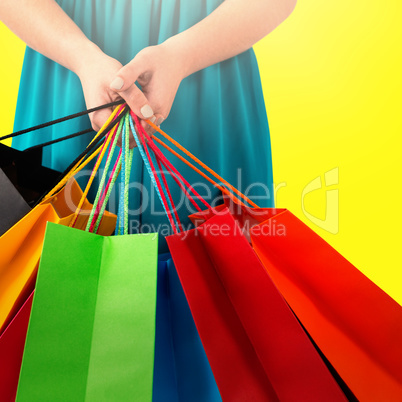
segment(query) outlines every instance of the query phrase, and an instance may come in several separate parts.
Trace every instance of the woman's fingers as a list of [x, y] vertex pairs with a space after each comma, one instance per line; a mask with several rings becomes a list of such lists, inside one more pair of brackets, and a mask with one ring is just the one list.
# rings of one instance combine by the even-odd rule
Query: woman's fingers
[[[144, 120], [149, 120], [158, 127], [169, 114], [178, 86], [177, 80], [171, 80], [170, 70], [165, 68], [167, 62], [166, 55], [159, 46], [152, 46], [142, 50], [127, 64], [120, 69], [111, 83], [110, 88], [124, 98], [131, 110], [139, 117], [141, 125], [148, 135], [152, 135], [156, 130]], [[133, 144], [134, 140], [130, 134], [130, 143]], [[136, 84], [136, 81], [141, 87], [141, 91]]]
[[91, 124], [94, 131], [98, 132], [102, 127], [110, 116], [112, 112], [112, 108], [106, 108], [108, 109], [103, 109], [95, 112], [90, 115]]
[[115, 78], [110, 85], [110, 88], [117, 92], [120, 96], [124, 98], [133, 112], [142, 119], [149, 119], [154, 116], [154, 112], [148, 100], [144, 94], [135, 84], [135, 82], [141, 73], [138, 69], [134, 60], [134, 59], [120, 70]]

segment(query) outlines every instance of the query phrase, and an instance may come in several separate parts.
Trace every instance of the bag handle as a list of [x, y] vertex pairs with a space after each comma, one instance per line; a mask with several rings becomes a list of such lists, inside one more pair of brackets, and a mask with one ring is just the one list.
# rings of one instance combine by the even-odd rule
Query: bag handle
[[[104, 171], [100, 183], [95, 201], [85, 230], [97, 233], [112, 189], [116, 181], [118, 175], [121, 170], [121, 183], [120, 200], [117, 220], [115, 234], [128, 234], [128, 198], [129, 182], [133, 153], [133, 149], [129, 149], [129, 130], [128, 113], [126, 113], [124, 119], [122, 119], [117, 130], [112, 140], [112, 144], [109, 149]], [[118, 139], [121, 135], [122, 139], [122, 145], [107, 184], [103, 191], [106, 177], [109, 171], [111, 162], [114, 154]]]
[[[99, 215], [103, 205], [105, 196], [106, 194], [103, 190], [105, 183], [107, 174], [109, 170], [112, 158], [119, 138], [122, 130], [122, 126], [120, 123], [113, 131], [110, 135], [111, 135], [111, 145], [108, 150], [105, 166], [100, 182], [93, 206], [88, 220], [87, 225], [85, 230], [92, 232], [96, 224], [97, 224]], [[95, 167], [91, 174], [91, 178], [96, 174]], [[113, 174], [118, 166], [115, 164]], [[120, 159], [121, 151], [119, 154], [118, 160]], [[110, 186], [110, 178], [107, 186]], [[105, 141], [104, 146], [107, 146]], [[100, 218], [103, 216], [101, 214]], [[107, 189], [104, 190], [107, 192]], [[99, 155], [98, 161], [100, 157]]]
[[[114, 138], [117, 143], [117, 138], [116, 133], [119, 129], [119, 127], [121, 131], [121, 125], [117, 123], [112, 130], [106, 133], [106, 137], [99, 152], [99, 154], [92, 172], [82, 196], [82, 197], [77, 207], [75, 212], [72, 217], [70, 222], [69, 227], [73, 227], [82, 208], [84, 202], [87, 197], [90, 188], [96, 175], [102, 160], [110, 143]], [[111, 115], [100, 131], [107, 127], [110, 121], [117, 115], [119, 111], [117, 109], [116, 112]], [[82, 169], [82, 165], [70, 173], [72, 176]]]
[[115, 235], [124, 234], [128, 234], [128, 207], [129, 189], [129, 185], [131, 170], [133, 154], [133, 149], [129, 149], [129, 132], [130, 132], [128, 120], [128, 111], [124, 118], [122, 140], [121, 155], [121, 176], [120, 199], [119, 203], [118, 216], [116, 224]]
[[123, 104], [120, 108], [116, 108], [104, 125], [95, 136], [82, 154], [78, 156], [62, 174], [59, 183], [42, 198], [42, 203], [50, 198], [66, 184], [71, 177], [81, 170], [99, 154], [102, 141], [107, 133], [119, 122], [126, 107]]
[[[195, 197], [204, 204], [206, 208], [211, 209], [211, 207], [193, 188], [188, 182], [177, 170], [167, 158], [166, 158], [153, 141], [153, 140], [146, 132], [141, 125], [137, 124], [137, 129], [141, 131], [144, 135], [146, 137], [147, 143], [151, 146], [153, 151], [157, 157], [163, 164], [169, 172], [176, 182], [185, 193], [187, 197], [193, 204], [197, 210], [201, 212], [201, 210], [190, 195], [187, 189], [192, 192]], [[132, 117], [133, 115], [132, 111], [131, 113]]]
[[39, 148], [43, 148], [54, 144], [60, 142], [70, 139], [80, 136], [90, 133], [94, 131], [92, 128], [88, 128], [90, 129], [83, 130], [73, 134], [58, 138], [58, 139], [53, 140], [27, 148], [23, 152], [27, 153], [31, 151]]
[[[161, 185], [163, 191], [162, 196], [166, 199], [169, 206], [170, 210], [172, 210], [174, 215], [173, 215], [176, 226], [179, 232], [183, 230], [181, 222], [177, 212], [177, 209], [174, 204], [173, 198], [170, 192], [169, 187], [167, 183], [166, 178], [161, 166], [161, 159], [157, 156], [151, 146], [151, 150], [150, 154], [153, 159], [154, 167], [157, 163], [159, 170], [153, 169], [152, 171], [154, 175], [160, 176], [162, 180]], [[142, 130], [138, 128], [137, 129], [141, 137], [141, 140], [145, 147], [148, 147], [148, 145], [152, 145], [145, 139], [144, 134], [147, 135], [145, 131], [141, 125]], [[136, 125], [138, 126], [140, 125], [137, 116], [135, 116], [137, 120], [136, 121]], [[176, 177], [175, 180], [181, 185], [180, 180], [179, 182]], [[130, 118], [132, 123], [132, 117]]]
[[[150, 157], [149, 151], [145, 141], [141, 141], [137, 133], [131, 119], [131, 130], [142, 158], [145, 166], [148, 172], [154, 187], [161, 202], [170, 224], [175, 234], [180, 230], [176, 224], [168, 206], [168, 203], [164, 195], [160, 181], [158, 175], [154, 174], [154, 167], [152, 161]], [[136, 115], [131, 115], [134, 119], [136, 123], [136, 127], [139, 131], [141, 133], [140, 127], [142, 127]]]
[[[166, 181], [165, 174], [162, 170], [162, 164], [191, 201], [200, 209], [189, 194], [189, 190], [210, 209], [211, 207], [189, 184], [160, 151], [152, 139], [154, 139], [184, 162], [228, 196], [245, 206], [241, 199], [210, 178], [203, 172], [160, 140], [153, 134], [151, 138], [141, 125], [137, 116], [131, 111], [125, 114], [123, 127], [119, 123], [119, 135], [114, 129], [113, 136], [113, 146], [109, 150], [108, 161], [113, 153], [118, 137], [123, 129], [123, 137], [122, 146], [111, 176], [102, 196], [100, 195], [104, 185], [106, 174], [111, 164], [107, 162], [94, 206], [95, 213], [91, 214], [86, 230], [97, 230], [109, 195], [121, 167], [122, 171], [122, 190], [120, 196], [118, 223], [115, 234], [121, 234], [123, 225], [126, 234], [128, 229], [128, 188], [129, 174], [131, 170], [131, 160], [128, 156], [130, 152], [128, 144], [129, 126], [131, 128], [142, 158], [174, 232], [178, 233], [182, 228], [169, 188]], [[167, 139], [210, 173], [251, 205], [257, 206], [238, 190], [220, 176], [156, 126], [153, 125], [156, 130], [163, 133]], [[86, 190], [90, 188], [100, 162], [110, 141], [110, 135], [108, 135], [101, 152]], [[156, 169], [156, 164], [159, 169], [159, 175]], [[124, 163], [126, 159], [130, 164]], [[103, 210], [102, 215], [99, 211]]]
[[217, 182], [211, 179], [203, 172], [192, 164], [187, 160], [167, 145], [164, 142], [154, 135], [152, 135], [152, 138], [174, 155], [177, 157], [202, 176], [203, 177], [214, 185], [225, 194], [232, 198], [236, 198], [242, 205], [246, 206], [242, 200], [242, 199], [252, 206], [258, 209], [258, 205], [253, 202], [246, 196], [224, 179], [185, 148], [157, 126], [149, 120], [146, 120], [147, 123], [157, 131], [171, 143], [173, 144], [194, 161], [208, 172], [214, 177], [234, 192], [238, 197], [235, 196], [226, 189], [218, 184]]
[[[157, 163], [160, 174], [162, 178], [162, 184], [164, 192], [166, 193], [168, 197], [169, 205], [173, 211], [174, 213], [175, 219], [179, 229], [179, 231], [182, 231], [183, 229], [180, 219], [177, 212], [177, 208], [176, 208], [174, 203], [173, 198], [169, 189], [169, 187], [167, 183], [165, 175], [163, 172], [162, 165], [160, 160], [157, 156], [155, 159]], [[180, 181], [178, 181], [175, 177], [176, 182], [180, 184]]]
[[[146, 132], [140, 123], [138, 117], [131, 111], [131, 123], [134, 118], [135, 124], [135, 129], [132, 123], [132, 130], [141, 150], [142, 145], [147, 151], [148, 145], [152, 152], [145, 151], [146, 155], [142, 154], [144, 162], [150, 174], [151, 179], [157, 191], [168, 217], [168, 219], [172, 227], [175, 232], [183, 230], [177, 212], [176, 208], [172, 207], [173, 201], [166, 181], [165, 174], [162, 170], [161, 162], [162, 163], [176, 182], [185, 193], [188, 198], [196, 207], [200, 212], [201, 210], [190, 195], [189, 190], [208, 208], [211, 209], [211, 207], [195, 190], [174, 167], [160, 151], [151, 138]], [[155, 169], [152, 163], [152, 156], [156, 159], [162, 179], [163, 185], [156, 187], [157, 180], [153, 178], [158, 178], [158, 173]], [[173, 223], [173, 221], [167, 210], [167, 203], [174, 212], [176, 227]], [[165, 192], [167, 195], [167, 202], [164, 196]]]
[[[63, 122], [79, 117], [89, 114], [102, 109], [120, 105], [126, 102], [122, 99], [117, 101], [116, 101], [102, 105], [89, 109], [76, 113], [41, 124], [25, 129], [16, 132], [0, 137], [0, 141], [10, 138], [12, 138], [34, 131], [54, 125]], [[89, 132], [94, 130], [88, 129]], [[67, 139], [66, 137], [62, 139]], [[49, 145], [51, 144], [46, 144]]]
[[89, 228], [89, 232], [98, 233], [99, 227], [105, 211], [107, 203], [110, 197], [111, 191], [114, 185], [121, 170], [121, 149], [114, 166], [101, 200], [100, 202], [101, 206], [100, 205], [99, 211], [97, 208], [97, 216], [96, 223], [94, 219], [94, 224]]

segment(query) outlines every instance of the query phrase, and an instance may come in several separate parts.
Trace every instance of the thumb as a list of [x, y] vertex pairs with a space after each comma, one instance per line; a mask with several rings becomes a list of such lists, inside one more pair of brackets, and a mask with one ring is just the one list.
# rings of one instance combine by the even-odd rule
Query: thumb
[[136, 81], [140, 73], [134, 63], [130, 62], [120, 70], [110, 85], [110, 88], [118, 93], [127, 103], [133, 112], [142, 119], [149, 119], [154, 117], [154, 112], [148, 100], [144, 94], [135, 84]]

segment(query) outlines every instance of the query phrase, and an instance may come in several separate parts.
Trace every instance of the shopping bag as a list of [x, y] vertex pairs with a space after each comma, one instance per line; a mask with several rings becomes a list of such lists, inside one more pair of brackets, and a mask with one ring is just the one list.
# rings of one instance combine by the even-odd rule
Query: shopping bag
[[21, 195], [29, 206], [32, 207], [37, 203], [43, 194], [51, 189], [56, 184], [60, 177], [60, 172], [42, 166], [42, 149], [39, 148], [27, 151], [20, 151], [0, 143], [0, 167], [16, 189]]
[[101, 401], [152, 400], [152, 385], [154, 356], [157, 260], [157, 238], [154, 234], [105, 237], [52, 223], [48, 223], [38, 275], [17, 393], [17, 401], [51, 401], [66, 400]]
[[[165, 158], [142, 128], [134, 115], [138, 134], [132, 129], [134, 137], [174, 233], [166, 239], [181, 282], [223, 400], [294, 401], [342, 401], [346, 399], [295, 317], [278, 291], [233, 218], [226, 209], [220, 214], [211, 210], [214, 216], [195, 230], [183, 231], [161, 167], [161, 163], [171, 173], [191, 202], [190, 192], [206, 203]], [[154, 167], [159, 165], [159, 171]]]
[[6, 326], [17, 312], [26, 298], [33, 291], [38, 262], [41, 254], [44, 233], [47, 221], [57, 221], [58, 217], [51, 204], [39, 205], [32, 210], [0, 238], [0, 247], [1, 251], [0, 258], [0, 334]]
[[5, 174], [0, 167], [0, 236], [2, 235], [11, 227], [25, 215], [29, 212], [30, 208], [29, 206], [15, 187]]
[[[3, 235], [0, 239], [0, 333], [10, 321], [32, 291], [34, 286], [38, 264], [41, 253], [46, 225], [47, 221], [67, 225], [71, 220], [77, 204], [82, 197], [82, 191], [73, 178], [65, 187], [47, 200], [34, 208]], [[100, 226], [99, 233], [108, 235], [113, 232], [116, 220], [116, 216], [106, 211]], [[86, 209], [79, 215], [75, 227], [84, 228], [88, 218], [91, 205], [86, 199], [84, 205]]]
[[271, 224], [269, 219], [252, 228], [250, 232], [254, 248], [271, 276], [289, 304], [319, 347], [359, 400], [370, 401], [386, 400], [391, 401], [402, 401], [402, 307], [371, 281], [327, 243], [288, 210], [274, 217], [276, 225], [283, 225], [286, 229], [286, 236], [264, 236], [265, 227]]
[[16, 395], [19, 376], [25, 341], [30, 314], [33, 296], [32, 292], [19, 311], [0, 337], [0, 402], [14, 402]]
[[168, 237], [167, 241], [195, 321], [224, 400], [264, 400], [297, 401], [347, 400], [344, 396], [278, 291], [232, 217], [228, 212], [223, 211], [194, 230]]
[[153, 402], [168, 402], [191, 401], [195, 402], [212, 401], [222, 401], [207, 358], [196, 328], [173, 262], [169, 254], [159, 254], [158, 270], [155, 346], [155, 359], [153, 389]]
[[[231, 213], [249, 239], [262, 262], [278, 288], [314, 341], [343, 380], [359, 400], [377, 400], [398, 401], [402, 399], [402, 307], [371, 281], [305, 224], [286, 209], [264, 209], [246, 207], [226, 197], [225, 202]], [[211, 216], [210, 210], [192, 215], [193, 223], [200, 224]]]
[[54, 185], [61, 173], [42, 166], [42, 149], [37, 149], [25, 152], [19, 151], [0, 143], [0, 236], [3, 234], [29, 212], [31, 208], [39, 199], [45, 191], [49, 191]]

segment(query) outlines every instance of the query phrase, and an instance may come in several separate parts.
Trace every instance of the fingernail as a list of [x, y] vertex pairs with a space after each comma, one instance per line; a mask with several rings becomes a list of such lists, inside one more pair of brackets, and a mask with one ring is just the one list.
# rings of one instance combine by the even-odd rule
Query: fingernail
[[119, 77], [116, 77], [112, 82], [110, 85], [111, 88], [116, 90], [120, 90], [123, 87], [124, 83], [123, 79]]
[[165, 119], [161, 117], [159, 118], [158, 119], [155, 124], [156, 126], [160, 126], [164, 120]]
[[148, 119], [153, 116], [154, 113], [152, 109], [149, 105], [145, 105], [140, 109], [142, 116], [146, 119]]
[[154, 116], [149, 120], [153, 123], [155, 123], [156, 117]]

